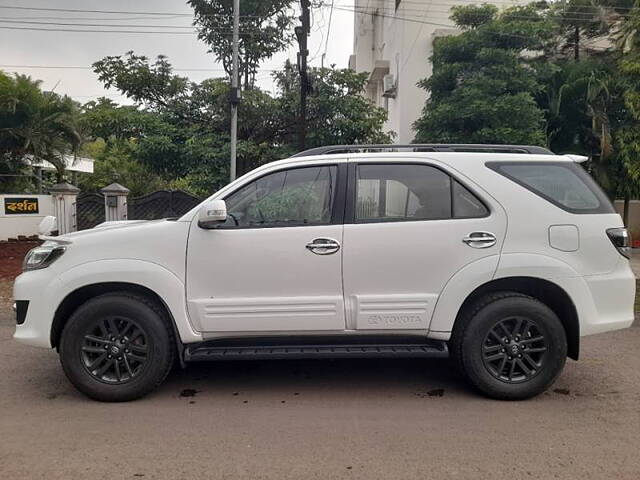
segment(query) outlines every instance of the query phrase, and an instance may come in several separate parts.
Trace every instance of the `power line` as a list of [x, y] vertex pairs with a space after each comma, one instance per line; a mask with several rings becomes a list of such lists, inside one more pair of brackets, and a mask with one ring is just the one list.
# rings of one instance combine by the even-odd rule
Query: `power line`
[[323, 67], [324, 59], [326, 56], [328, 48], [328, 44], [330, 36], [331, 27], [334, 8], [334, 4], [335, 0], [332, 0], [331, 5], [327, 33], [325, 44], [324, 52], [322, 58], [322, 65]]
[[[93, 23], [77, 23], [47, 22], [18, 20], [8, 20], [0, 19], [0, 23], [21, 24], [44, 25], [67, 26], [89, 27], [128, 28], [147, 28], [176, 29], [189, 29], [195, 31], [197, 30], [193, 26], [173, 25], [160, 25], [156, 24], [150, 25], [136, 24], [138, 25], [128, 24], [115, 24]], [[243, 32], [259, 32], [262, 30], [258, 27], [251, 29], [244, 28]]]
[[189, 35], [198, 33], [195, 31], [191, 32], [153, 31], [146, 31], [124, 30], [106, 30], [84, 29], [74, 29], [52, 28], [21, 27], [5, 26], [0, 26], [0, 29], [13, 30], [41, 31], [56, 32], [65, 32], [88, 33], [111, 33], [134, 34], [180, 34], [184, 34]]
[[101, 10], [70, 9], [56, 8], [32, 7], [17, 6], [1, 5], [0, 9], [9, 9], [33, 11], [65, 12], [70, 13], [88, 13], [111, 14], [122, 14], [143, 15], [152, 13], [161, 16], [169, 15], [192, 16], [191, 13], [160, 12], [138, 11], [123, 11]]
[[[4, 64], [0, 64], [0, 68], [16, 68], [39, 69], [68, 69], [89, 70], [93, 70], [93, 67], [87, 66], [52, 65], [26, 65]], [[180, 71], [189, 72], [193, 71], [210, 72], [225, 72], [225, 70], [220, 68], [216, 69], [206, 68], [172, 68], [173, 71]], [[260, 69], [261, 71], [268, 72], [276, 72], [280, 70], [275, 69]]]
[[119, 97], [126, 96], [126, 94], [113, 94], [95, 93], [97, 94], [89, 95], [82, 95], [68, 94], [68, 96], [75, 98], [89, 98], [100, 97], [115, 98]]
[[[98, 10], [33, 7], [2, 5], [0, 9], [10, 9], [32, 11], [63, 12], [70, 13], [86, 13], [109, 14], [134, 15], [178, 16], [185, 16], [192, 17], [194, 13], [178, 12], [168, 12], [134, 11]], [[493, 0], [488, 3], [497, 5], [516, 6], [520, 6], [516, 3], [511, 1]], [[595, 6], [583, 5], [581, 6], [571, 6], [570, 9], [592, 10], [599, 11], [601, 7]], [[609, 7], [609, 9], [619, 11], [633, 11], [639, 7]], [[402, 0], [400, 7], [407, 4], [420, 5], [424, 5], [424, 2], [406, 0]], [[478, 2], [475, 0], [458, 0], [463, 5], [473, 5]], [[210, 16], [231, 17], [231, 14], [205, 14], [200, 16], [206, 17]], [[353, 8], [353, 4], [337, 4], [337, 6]], [[433, 5], [450, 6], [450, 3], [433, 3]], [[372, 7], [380, 9], [395, 10], [393, 7]], [[241, 18], [256, 17], [248, 15], [240, 15]], [[328, 7], [328, 5], [323, 5], [323, 7]]]
[[23, 24], [46, 25], [69, 26], [96, 27], [124, 27], [128, 28], [132, 27], [141, 28], [174, 28], [195, 30], [193, 26], [164, 25], [135, 25], [119, 24], [109, 25], [102, 23], [72, 23], [50, 22], [15, 20], [8, 20], [0, 19], [0, 23]]
[[31, 19], [36, 20], [68, 20], [91, 21], [106, 21], [104, 22], [114, 21], [149, 20], [156, 19], [166, 19], [182, 17], [181, 15], [165, 16], [159, 16], [150, 14], [148, 15], [140, 16], [140, 15], [125, 17], [121, 16], [117, 18], [95, 17], [75, 17], [67, 15], [65, 16], [31, 16], [33, 15], [25, 16], [4, 16], [3, 19], [16, 20], [27, 20]]
[[[574, 9], [580, 7], [567, 7], [557, 13], [563, 15], [562, 18], [568, 20], [592, 22], [593, 23], [601, 21], [597, 19], [591, 20], [589, 17], [595, 16], [604, 11], [612, 12], [613, 17], [619, 19], [628, 19], [633, 13], [624, 14], [619, 12], [613, 12], [612, 8], [593, 7], [597, 10], [577, 11]], [[357, 7], [344, 5], [343, 9], [348, 8], [357, 13], [382, 15], [381, 12], [395, 16], [397, 10], [392, 7]], [[450, 7], [443, 10], [433, 9], [428, 9], [430, 12], [451, 14], [453, 6], [449, 3], [440, 3], [434, 2], [429, 5], [437, 5], [446, 7]], [[420, 15], [427, 10], [420, 8], [405, 8], [401, 8], [403, 13], [414, 15]], [[531, 19], [538, 19], [541, 17], [522, 15], [514, 15], [510, 14], [510, 18]], [[507, 3], [508, 6], [518, 6], [517, 4]], [[490, 4], [500, 3], [494, 1]], [[474, 4], [465, 4], [469, 6]], [[419, 4], [424, 6], [424, 3]], [[327, 7], [327, 5], [322, 6]]]
[[[588, 5], [570, 5], [565, 2], [557, 2], [557, 4], [569, 9], [584, 9], [601, 10], [603, 7]], [[515, 1], [503, 0], [491, 0], [485, 3], [493, 4], [497, 6], [500, 5], [517, 7], [522, 5]], [[398, 10], [402, 9], [406, 10], [405, 5], [409, 4], [416, 5], [424, 5], [424, 2], [418, 1], [402, 0]], [[457, 0], [457, 3], [464, 6], [478, 6], [478, 0]], [[617, 10], [624, 10], [628, 11], [635, 10], [639, 7], [604, 7], [606, 9]], [[396, 11], [395, 7], [378, 6], [372, 5], [371, 9], [383, 9]], [[451, 6], [451, 3], [440, 3], [434, 2], [433, 5]], [[353, 3], [349, 3], [345, 4], [338, 4], [339, 6], [346, 7], [353, 7]], [[377, 0], [383, 2], [386, 0]], [[366, 8], [368, 8], [369, 1]]]
[[[590, 17], [596, 16], [600, 11], [583, 12], [570, 10], [563, 10], [566, 14], [562, 15], [563, 19], [569, 20], [591, 22], [599, 22], [599, 19], [590, 20]], [[344, 7], [340, 8], [349, 8], [355, 13], [379, 15], [395, 15], [396, 10], [391, 7], [385, 8]], [[406, 14], [419, 15], [426, 12], [435, 13], [452, 14], [452, 8], [441, 10], [428, 8], [424, 9], [413, 8], [407, 9], [406, 8], [401, 11]], [[541, 19], [546, 17], [542, 15], [538, 16], [521, 14], [509, 14], [509, 18], [528, 19]], [[619, 13], [615, 13], [615, 18], [629, 18], [631, 14], [626, 15]], [[434, 2], [429, 5], [439, 5], [452, 7], [451, 4], [438, 3]]]
[[[399, 70], [397, 76], [400, 77], [410, 59], [414, 49], [421, 34], [424, 28], [425, 24], [422, 24], [420, 27], [418, 32], [413, 41], [408, 54], [402, 66]], [[431, 0], [428, 6], [423, 15], [423, 19], [429, 12], [429, 8], [432, 4], [432, 0]]]
[[[151, 15], [165, 17], [193, 17], [191, 13], [167, 12], [133, 11], [97, 10], [73, 9], [45, 8], [14, 6], [0, 6], [0, 9], [14, 9], [32, 11], [51, 11], [56, 12], [79, 13], [118, 14], [119, 15]], [[582, 6], [566, 6], [564, 11], [570, 10], [571, 15], [590, 15], [602, 11], [601, 7], [584, 5]], [[336, 8], [344, 10], [348, 7], [350, 12], [360, 13], [369, 13], [364, 11], [362, 7], [355, 7], [350, 4], [335, 4], [332, 2], [331, 9]], [[405, 12], [423, 12], [423, 9], [415, 8], [406, 8], [406, 4], [421, 5], [425, 4], [422, 2], [412, 2], [408, 0], [403, 0], [400, 8]], [[619, 11], [632, 11], [638, 7], [622, 7], [608, 10], [615, 10], [618, 17], [628, 18]], [[395, 13], [396, 11], [394, 7], [373, 6], [371, 10], [385, 11]], [[510, 6], [519, 6], [513, 2], [494, 0], [491, 4]], [[230, 14], [204, 14], [200, 17], [215, 17], [230, 18]], [[451, 3], [439, 3], [435, 2], [430, 5], [450, 7]], [[450, 9], [440, 11], [432, 10], [433, 12], [444, 13], [449, 13]], [[469, 3], [462, 1], [462, 5], [474, 5], [473, 0]], [[258, 16], [245, 15], [241, 18], [253, 18]], [[567, 19], [582, 20], [580, 17], [567, 18]], [[109, 21], [119, 20], [117, 19], [103, 19]], [[189, 27], [177, 26], [174, 28], [187, 28]], [[329, 7], [329, 5], [321, 5], [324, 7]], [[367, 3], [365, 10], [369, 8]], [[528, 17], [522, 16], [523, 20]]]
[[[1, 5], [0, 9], [10, 9], [28, 11], [64, 12], [65, 13], [85, 13], [108, 14], [133, 15], [175, 16], [194, 17], [194, 13], [178, 12], [164, 12], [142, 11], [127, 11], [105, 10], [72, 9], [54, 8], [32, 7], [15, 6]], [[232, 14], [202, 14], [201, 17], [216, 17], [231, 18]], [[252, 15], [241, 15], [240, 18], [254, 18], [260, 16]]]
[[[325, 42], [325, 35], [323, 29], [326, 25], [324, 11], [320, 9], [321, 21], [316, 21], [316, 13], [314, 9], [310, 9], [311, 22], [310, 27], [310, 34], [320, 32], [321, 37], [317, 47], [314, 53], [308, 60], [309, 64], [316, 60], [320, 55], [321, 50], [322, 52], [323, 45]], [[323, 58], [321, 58], [322, 63]]]
[[[124, 24], [86, 23], [74, 23], [46, 22], [27, 20], [10, 20], [0, 19], [0, 23], [18, 24], [68, 26], [77, 27], [96, 27], [119, 28], [137, 28], [188, 29], [196, 32], [193, 26], [173, 25], [143, 25], [139, 24], [135, 25]], [[590, 19], [587, 17], [575, 17], [571, 15], [566, 15], [561, 18], [571, 21], [580, 21], [590, 23], [600, 23], [601, 19]], [[426, 13], [452, 13], [446, 10], [416, 9], [416, 15], [423, 15]], [[522, 15], [509, 15], [510, 18], [529, 20], [542, 20], [544, 17]], [[326, 55], [332, 19], [333, 7], [330, 11], [329, 27], [326, 39], [324, 54]], [[356, 13], [380, 15], [377, 11], [373, 11], [369, 12], [361, 10], [354, 10]], [[257, 27], [251, 30], [244, 29], [243, 32], [256, 32], [261, 33], [260, 27]], [[106, 21], [116, 21], [119, 19], [109, 19]], [[443, 20], [449, 19], [447, 15]]]
[[[195, 29], [191, 31], [153, 31], [131, 30], [116, 30], [94, 29], [71, 29], [67, 28], [25, 27], [8, 26], [0, 25], [0, 29], [13, 30], [39, 31], [56, 32], [94, 33], [111, 33], [134, 34], [152, 34], [175, 35], [193, 35], [199, 33]], [[252, 37], [255, 36], [266, 35], [266, 32], [259, 31], [253, 32], [242, 31], [239, 35]], [[233, 32], [224, 30], [218, 32], [230, 36]], [[133, 25], [132, 25], [128, 27], [138, 27]]]
[[[448, 28], [455, 28], [453, 22], [447, 24], [441, 23], [417, 20], [417, 19], [402, 17], [394, 15], [390, 15], [373, 12], [369, 12], [357, 11], [340, 7], [335, 7], [336, 9], [351, 12], [374, 16], [378, 16], [386, 18], [396, 19], [396, 20], [409, 22], [436, 26]], [[524, 35], [512, 34], [502, 32], [492, 31], [490, 30], [486, 33], [503, 36], [516, 38], [529, 39], [530, 37]]]
[[[82, 24], [26, 21], [22, 22], [0, 20], [4, 23], [21, 23], [35, 25], [86, 26], [91, 26], [111, 28], [172, 28], [193, 29], [189, 31], [159, 31], [100, 29], [83, 29], [32, 27], [23, 27], [0, 25], [0, 29], [11, 30], [43, 31], [60, 32], [93, 33], [151, 34], [184, 35], [197, 34], [197, 30], [192, 27], [164, 25], [120, 25], [98, 24]], [[347, 12], [377, 16], [409, 22], [445, 27], [453, 27], [453, 23], [444, 23], [432, 22], [382, 13], [372, 10], [367, 12], [359, 7], [346, 8], [338, 6], [333, 2], [330, 8]], [[135, 12], [92, 10], [40, 8], [28, 7], [0, 6], [0, 8], [14, 8], [24, 10], [33, 10], [79, 12], [140, 15], [141, 14], [164, 15], [183, 16], [191, 14], [183, 14], [159, 12]], [[244, 31], [240, 35], [247, 36], [257, 36], [265, 33], [256, 28], [256, 32]], [[519, 38], [528, 38], [523, 35], [510, 34], [498, 32], [491, 32], [500, 35], [509, 36]], [[512, 18], [531, 19], [541, 19], [538, 17], [513, 15]], [[578, 20], [583, 21], [586, 19], [573, 17], [564, 17], [570, 20]], [[224, 30], [222, 34], [231, 35], [230, 31]], [[118, 19], [105, 19], [109, 21]], [[598, 20], [591, 21], [598, 22]]]

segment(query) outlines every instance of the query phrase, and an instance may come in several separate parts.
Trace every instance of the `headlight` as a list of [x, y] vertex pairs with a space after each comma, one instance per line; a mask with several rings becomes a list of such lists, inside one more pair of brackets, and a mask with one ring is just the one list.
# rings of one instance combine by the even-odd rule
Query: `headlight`
[[26, 271], [46, 268], [64, 253], [67, 248], [55, 242], [45, 242], [44, 244], [30, 250], [25, 257], [23, 263], [23, 271]]

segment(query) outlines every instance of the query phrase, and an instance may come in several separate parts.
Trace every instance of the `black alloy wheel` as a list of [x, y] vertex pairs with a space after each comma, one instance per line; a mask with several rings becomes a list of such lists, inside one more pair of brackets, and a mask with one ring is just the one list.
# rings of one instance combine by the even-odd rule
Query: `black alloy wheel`
[[127, 318], [113, 317], [98, 320], [89, 326], [81, 346], [81, 356], [83, 364], [88, 373], [98, 380], [110, 384], [122, 384], [132, 380], [143, 371], [148, 360], [149, 347], [147, 335], [143, 328], [135, 321]]
[[154, 389], [164, 380], [173, 366], [176, 353], [176, 343], [170, 319], [161, 304], [146, 296], [136, 293], [120, 291], [100, 295], [90, 299], [77, 308], [66, 323], [62, 332], [59, 346], [60, 360], [64, 371], [71, 383], [84, 394], [96, 400], [112, 402], [128, 401], [140, 398]]
[[555, 312], [540, 300], [519, 292], [501, 291], [486, 294], [467, 307], [456, 321], [450, 342], [451, 358], [460, 372], [480, 391], [491, 398], [507, 400], [520, 400], [530, 398], [541, 393], [551, 386], [560, 374], [565, 364], [568, 346], [565, 328]]
[[547, 349], [547, 342], [541, 330], [534, 321], [521, 317], [513, 317], [498, 321], [485, 337], [482, 347], [483, 363], [492, 376], [506, 383], [518, 383], [528, 381], [540, 372], [544, 366]]

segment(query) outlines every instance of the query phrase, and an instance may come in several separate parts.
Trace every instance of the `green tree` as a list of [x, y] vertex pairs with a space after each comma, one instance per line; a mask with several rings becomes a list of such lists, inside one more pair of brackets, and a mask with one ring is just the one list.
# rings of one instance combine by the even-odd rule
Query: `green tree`
[[[387, 113], [384, 109], [377, 107], [362, 95], [367, 81], [368, 73], [357, 73], [349, 69], [321, 68], [312, 68], [309, 72], [310, 81], [313, 89], [307, 103], [307, 148], [338, 144], [390, 143], [394, 135], [382, 132], [387, 118]], [[283, 70], [274, 75], [279, 91], [277, 98], [278, 107], [277, 115], [280, 128], [276, 132], [280, 141], [287, 146], [293, 154], [297, 142], [299, 102], [299, 76], [296, 69], [287, 61]]]
[[156, 120], [153, 115], [144, 111], [133, 105], [119, 105], [107, 98], [102, 97], [84, 104], [81, 120], [82, 127], [90, 136], [107, 140], [125, 140], [139, 138], [152, 131]]
[[63, 181], [65, 170], [64, 156], [77, 154], [83, 143], [84, 137], [80, 125], [80, 107], [69, 96], [61, 96], [53, 92], [41, 91], [41, 82], [22, 75], [11, 77], [0, 72], [0, 155], [7, 163], [19, 169], [24, 158], [29, 156], [35, 159], [47, 161], [54, 165], [58, 182]]
[[618, 33], [618, 44], [620, 55], [618, 64], [619, 68], [619, 80], [624, 87], [623, 102], [628, 115], [626, 123], [613, 134], [615, 146], [619, 154], [625, 179], [621, 184], [618, 192], [625, 199], [624, 220], [628, 225], [629, 199], [640, 194], [640, 84], [638, 80], [640, 76], [640, 0], [635, 0], [632, 8], [620, 22]]
[[547, 113], [547, 139], [549, 147], [556, 153], [577, 153], [589, 156], [590, 160], [588, 167], [599, 183], [614, 198], [622, 180], [618, 156], [614, 144], [614, 133], [625, 124], [628, 116], [623, 103], [624, 86], [618, 77], [615, 59], [608, 55], [586, 57], [577, 62], [572, 59], [557, 59], [553, 75], [548, 79], [543, 94], [538, 97], [539, 104]]
[[[135, 158], [174, 187], [185, 189], [199, 195], [205, 195], [226, 183], [228, 177], [230, 113], [229, 104], [229, 82], [224, 79], [210, 79], [197, 83], [175, 76], [167, 59], [163, 58], [161, 68], [147, 59], [129, 53], [123, 57], [107, 57], [94, 65], [102, 81], [117, 88], [137, 102], [136, 111], [103, 103], [92, 106], [88, 111], [99, 128], [115, 126], [122, 135], [135, 135], [137, 148]], [[349, 143], [387, 142], [391, 138], [382, 132], [387, 113], [359, 95], [366, 81], [366, 75], [350, 71], [326, 68], [310, 71], [315, 90], [309, 99], [309, 146]], [[245, 91], [239, 109], [238, 152], [238, 172], [244, 173], [264, 163], [285, 157], [295, 152], [299, 100], [297, 75], [289, 64], [282, 73], [275, 74], [279, 92], [274, 96], [256, 88]]]
[[422, 115], [414, 124], [417, 142], [482, 143], [518, 143], [545, 144], [544, 112], [537, 104], [535, 97], [543, 88], [536, 71], [540, 62], [530, 53], [548, 51], [556, 30], [555, 24], [549, 21], [546, 6], [534, 5], [510, 8], [500, 13], [491, 5], [470, 5], [454, 7], [451, 19], [464, 31], [460, 35], [441, 38], [437, 41], [432, 58], [433, 72], [431, 77], [418, 83], [430, 94]]
[[[261, 62], [290, 45], [293, 39], [291, 28], [295, 19], [295, 13], [291, 6], [295, 0], [242, 0], [239, 23], [240, 34], [239, 47], [239, 76], [246, 89], [254, 87], [255, 77]], [[198, 37], [208, 45], [210, 51], [223, 66], [228, 75], [231, 76], [232, 64], [232, 46], [233, 0], [188, 0], [188, 4], [193, 7], [195, 16], [194, 23], [198, 30]]]
[[174, 75], [171, 65], [165, 56], [159, 55], [152, 63], [147, 56], [136, 55], [131, 50], [123, 56], [107, 56], [93, 64], [94, 71], [106, 88], [115, 87], [121, 91], [129, 98], [140, 104], [147, 104], [154, 108], [162, 107], [171, 108], [184, 99], [189, 90], [189, 82], [187, 78]]
[[167, 188], [169, 184], [155, 174], [144, 164], [137, 160], [137, 145], [135, 140], [116, 140], [106, 141], [100, 138], [86, 144], [83, 148], [82, 153], [90, 158], [94, 159], [94, 173], [78, 176], [77, 186], [84, 192], [95, 192], [115, 181], [122, 184], [128, 188], [131, 196], [139, 196], [157, 190]]

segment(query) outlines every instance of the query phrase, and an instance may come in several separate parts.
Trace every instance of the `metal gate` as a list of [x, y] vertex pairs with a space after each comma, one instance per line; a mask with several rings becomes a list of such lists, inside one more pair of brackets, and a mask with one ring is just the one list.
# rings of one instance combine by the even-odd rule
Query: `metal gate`
[[80, 230], [89, 229], [105, 221], [105, 205], [104, 196], [99, 193], [80, 193], [76, 200], [77, 229]]
[[178, 190], [161, 190], [136, 198], [130, 198], [128, 201], [128, 219], [132, 220], [139, 219], [145, 219], [147, 220], [180, 216], [187, 212], [202, 201], [199, 198], [185, 192]]

